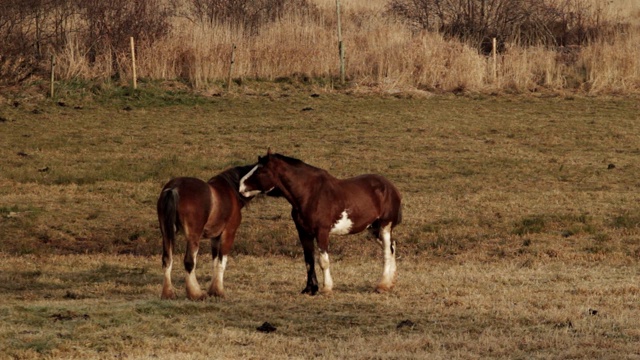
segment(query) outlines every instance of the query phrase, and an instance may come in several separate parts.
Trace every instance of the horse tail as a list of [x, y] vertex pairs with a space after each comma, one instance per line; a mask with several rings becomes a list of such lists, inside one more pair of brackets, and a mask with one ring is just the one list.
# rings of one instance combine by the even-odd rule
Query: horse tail
[[163, 215], [160, 219], [160, 225], [163, 238], [163, 268], [169, 265], [175, 245], [176, 233], [179, 228], [177, 209], [179, 198], [178, 190], [175, 188], [169, 188], [162, 191], [158, 204], [158, 213]]

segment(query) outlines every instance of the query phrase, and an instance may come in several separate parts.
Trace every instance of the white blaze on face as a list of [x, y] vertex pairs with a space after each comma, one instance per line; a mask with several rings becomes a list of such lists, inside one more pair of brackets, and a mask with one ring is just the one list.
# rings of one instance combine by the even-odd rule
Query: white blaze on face
[[341, 214], [341, 216], [336, 222], [333, 226], [330, 231], [331, 234], [344, 235], [349, 234], [350, 231], [353, 225], [353, 222], [349, 219], [347, 210], [345, 209]]
[[248, 190], [246, 184], [245, 186], [245, 181], [250, 177], [251, 177], [256, 170], [263, 165], [257, 165], [241, 179], [240, 182], [239, 192], [245, 197], [249, 197], [254, 196], [260, 193], [262, 191], [258, 190]]

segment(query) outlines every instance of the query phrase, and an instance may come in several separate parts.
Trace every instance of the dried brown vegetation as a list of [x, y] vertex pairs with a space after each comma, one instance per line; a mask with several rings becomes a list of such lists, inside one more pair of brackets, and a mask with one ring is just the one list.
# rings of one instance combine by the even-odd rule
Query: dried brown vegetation
[[582, 46], [611, 36], [615, 33], [628, 30], [626, 26], [620, 23], [621, 18], [613, 18], [603, 15], [610, 4], [605, 5], [588, 0], [535, 0], [526, 2], [509, 0], [477, 0], [451, 1], [429, 0], [392, 0], [389, 4], [389, 12], [411, 22], [416, 28], [443, 33], [446, 37], [454, 37], [479, 47], [488, 55], [491, 51], [491, 39], [496, 37], [502, 46], [506, 43], [528, 47], [537, 45], [558, 46]]
[[[638, 2], [619, 0], [605, 3], [588, 0], [556, 0], [527, 2], [503, 0], [498, 1], [470, 0], [457, 2], [376, 0], [367, 2], [348, 2], [343, 5], [343, 34], [347, 57], [347, 77], [351, 88], [365, 87], [386, 90], [422, 89], [437, 92], [541, 92], [636, 93], [640, 87], [638, 40]], [[55, 54], [59, 62], [59, 75], [64, 81], [83, 79], [128, 79], [132, 72], [127, 48], [129, 35], [137, 38], [138, 75], [149, 80], [180, 80], [199, 90], [212, 91], [228, 78], [231, 48], [236, 45], [235, 61], [232, 76], [236, 81], [281, 79], [316, 83], [333, 88], [338, 69], [335, 2], [327, 0], [233, 1], [216, 0], [111, 2], [88, 6], [68, 0], [32, 0], [28, 2], [1, 2], [0, 33], [4, 50], [0, 63], [3, 83], [13, 84], [43, 78], [49, 68], [48, 55]], [[499, 38], [500, 54], [495, 74], [492, 60], [486, 56], [488, 38]], [[442, 8], [445, 3], [465, 6]]]

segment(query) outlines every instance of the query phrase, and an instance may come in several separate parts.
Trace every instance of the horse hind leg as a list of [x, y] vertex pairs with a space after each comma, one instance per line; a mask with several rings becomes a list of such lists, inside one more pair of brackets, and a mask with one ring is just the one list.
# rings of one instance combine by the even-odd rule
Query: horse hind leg
[[158, 202], [158, 216], [163, 242], [162, 267], [164, 275], [161, 299], [175, 299], [175, 294], [172, 283], [171, 275], [173, 264], [173, 253], [177, 230], [176, 228], [177, 212], [176, 206], [178, 196], [176, 189], [164, 190]]
[[376, 288], [376, 292], [385, 292], [390, 290], [394, 285], [396, 274], [396, 243], [391, 239], [392, 223], [388, 223], [380, 228], [380, 232], [379, 239], [382, 244], [384, 257], [384, 267], [381, 281], [379, 283]]
[[367, 227], [368, 235], [379, 243], [380, 246], [383, 246], [382, 240], [380, 238], [380, 230], [381, 232], [380, 224], [380, 220], [375, 220], [374, 222]]
[[162, 290], [161, 297], [163, 299], [174, 299], [176, 298], [171, 279], [171, 275], [173, 264], [172, 250], [173, 250], [170, 244], [167, 250], [166, 245], [163, 251], [163, 267], [164, 277]]
[[[162, 267], [164, 275], [163, 278], [163, 283], [161, 295], [161, 299], [175, 299], [175, 293], [173, 288], [171, 276], [173, 264], [173, 247], [174, 243], [173, 238], [175, 238], [175, 232], [169, 234], [166, 229], [161, 224], [161, 229], [163, 240], [163, 244]], [[172, 231], [175, 229], [171, 229], [168, 231]]]
[[187, 247], [184, 262], [185, 269], [187, 274], [185, 280], [187, 297], [191, 300], [203, 300], [208, 296], [201, 289], [196, 277], [196, 268], [197, 256], [199, 248], [199, 237], [195, 239], [188, 237]]

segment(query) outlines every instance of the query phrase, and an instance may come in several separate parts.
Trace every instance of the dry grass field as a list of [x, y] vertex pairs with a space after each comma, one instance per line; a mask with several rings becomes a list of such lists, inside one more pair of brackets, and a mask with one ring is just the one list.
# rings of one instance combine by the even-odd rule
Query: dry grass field
[[[637, 99], [617, 97], [432, 96], [415, 90], [390, 96], [326, 92], [285, 82], [270, 84], [243, 83], [243, 93], [201, 98], [178, 89], [160, 90], [145, 82], [138, 91], [100, 86], [61, 94], [60, 103], [17, 95], [0, 104], [0, 331], [0, 358], [248, 358], [412, 359], [417, 358], [583, 358], [635, 359], [640, 357], [640, 204], [639, 200], [640, 106]], [[361, 235], [333, 238], [330, 248], [335, 285], [333, 296], [299, 296], [305, 277], [304, 264], [286, 201], [259, 197], [247, 207], [225, 276], [226, 300], [185, 301], [182, 266], [173, 269], [179, 300], [161, 301], [161, 246], [154, 205], [162, 185], [171, 177], [184, 175], [209, 178], [229, 166], [253, 162], [269, 148], [328, 170], [339, 178], [374, 171], [394, 181], [404, 196], [404, 223], [397, 228], [399, 274], [395, 290], [385, 294], [371, 293], [382, 271], [382, 253], [374, 242]], [[212, 262], [203, 243], [197, 270], [201, 286], [209, 285]], [[265, 321], [278, 328], [270, 334], [255, 330]]]

